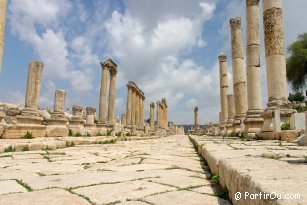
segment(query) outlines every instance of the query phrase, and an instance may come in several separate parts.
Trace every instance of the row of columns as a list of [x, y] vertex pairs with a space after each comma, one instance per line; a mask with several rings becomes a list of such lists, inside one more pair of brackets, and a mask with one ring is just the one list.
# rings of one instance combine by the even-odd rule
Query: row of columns
[[264, 30], [265, 50], [266, 70], [267, 76], [268, 102], [267, 109], [263, 112], [262, 107], [261, 84], [260, 47], [259, 20], [259, 0], [246, 0], [246, 72], [245, 70], [243, 45], [241, 29], [241, 17], [230, 19], [231, 35], [231, 46], [233, 77], [233, 95], [228, 95], [227, 57], [224, 53], [218, 56], [220, 67], [220, 88], [221, 110], [220, 122], [224, 127], [227, 122], [227, 128], [232, 126], [231, 124], [235, 125], [234, 129], [239, 130], [248, 135], [252, 135], [261, 131], [268, 131], [262, 129], [265, 123], [263, 118], [272, 119], [274, 110], [280, 110], [287, 116], [293, 112], [287, 99], [288, 94], [286, 76], [286, 68], [284, 48], [284, 40], [282, 20], [281, 0], [263, 0], [263, 22]]
[[168, 109], [167, 103], [165, 98], [162, 98], [162, 99], [161, 103], [159, 100], [157, 103], [157, 127], [160, 128], [166, 129], [168, 128], [168, 124], [167, 107]]
[[134, 82], [130, 81], [127, 85], [128, 91], [127, 103], [126, 114], [126, 125], [131, 126], [135, 125], [138, 128], [143, 129], [144, 127], [144, 120], [145, 108], [144, 104], [145, 102], [145, 98], [144, 94], [138, 87]]
[[[114, 123], [115, 111], [115, 99], [116, 83], [117, 65], [110, 59], [109, 59], [104, 62], [101, 62], [102, 70], [102, 75], [100, 92], [99, 113], [99, 122], [102, 123]], [[107, 107], [107, 97], [108, 77], [108, 73], [110, 74], [109, 93], [108, 111], [108, 115], [106, 115]]]

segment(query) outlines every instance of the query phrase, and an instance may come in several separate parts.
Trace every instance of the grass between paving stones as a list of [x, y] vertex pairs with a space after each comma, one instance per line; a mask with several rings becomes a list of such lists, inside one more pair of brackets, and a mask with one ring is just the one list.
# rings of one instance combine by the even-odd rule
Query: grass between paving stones
[[121, 201], [119, 200], [105, 204], [106, 205], [113, 205], [121, 203]]
[[27, 189], [28, 192], [32, 192], [33, 190], [29, 185], [25, 183], [21, 180], [16, 179], [16, 182], [22, 186], [26, 189]]
[[38, 174], [40, 176], [47, 176], [45, 174], [41, 172], [37, 172], [36, 174]]
[[21, 151], [29, 151], [29, 146], [27, 145], [23, 147]]
[[[215, 192], [216, 195], [220, 198], [227, 200], [229, 200], [229, 192], [227, 187], [221, 187], [220, 184], [220, 178], [218, 173], [214, 173], [209, 179], [211, 178], [210, 183], [211, 181], [211, 186], [214, 188]], [[200, 159], [203, 159], [206, 163], [207, 165], [207, 161], [203, 158], [202, 157], [198, 152], [198, 147], [196, 145], [196, 141], [189, 137], [190, 140], [193, 145], [194, 148]], [[213, 142], [217, 144], [219, 144], [218, 142], [212, 141]], [[207, 170], [210, 171], [210, 170], [211, 169]]]
[[4, 152], [15, 152], [16, 150], [14, 146], [10, 145], [9, 147], [5, 148]]
[[48, 155], [50, 154], [47, 152], [45, 154], [41, 154], [45, 160], [46, 158], [48, 162], [52, 162], [52, 161]]
[[154, 204], [143, 199], [136, 199], [136, 201], [142, 202], [150, 205], [154, 205]]
[[75, 144], [72, 140], [71, 142], [67, 141], [66, 142], [66, 147], [74, 147], [75, 145]]
[[43, 151], [52, 150], [48, 145], [46, 147], [42, 148]]
[[110, 139], [112, 140], [99, 141], [96, 143], [94, 144], [115, 144], [116, 143], [116, 139]]
[[86, 195], [79, 194], [75, 192], [70, 188], [68, 189], [64, 189], [66, 190], [72, 194], [76, 195], [83, 198], [88, 201], [91, 205], [95, 205], [95, 203], [91, 201], [89, 197], [85, 196]]

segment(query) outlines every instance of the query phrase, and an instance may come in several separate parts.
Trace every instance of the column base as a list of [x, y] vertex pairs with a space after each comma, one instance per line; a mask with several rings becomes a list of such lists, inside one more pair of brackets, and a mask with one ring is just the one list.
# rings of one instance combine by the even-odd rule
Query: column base
[[235, 120], [228, 120], [226, 128], [226, 136], [233, 136], [234, 134], [234, 123], [233, 125], [234, 121]]
[[10, 125], [5, 125], [4, 128], [2, 138], [7, 139], [19, 139], [24, 138], [24, 137], [27, 132], [31, 133], [34, 138], [41, 137], [45, 137], [46, 133], [46, 127], [45, 125], [29, 124], [14, 124], [16, 125], [8, 124]]
[[261, 116], [263, 112], [262, 110], [250, 110], [247, 112], [247, 116], [245, 120], [244, 121], [244, 128], [243, 135], [246, 137], [255, 138], [256, 134], [260, 133], [261, 131], [262, 125], [263, 127], [264, 120]]

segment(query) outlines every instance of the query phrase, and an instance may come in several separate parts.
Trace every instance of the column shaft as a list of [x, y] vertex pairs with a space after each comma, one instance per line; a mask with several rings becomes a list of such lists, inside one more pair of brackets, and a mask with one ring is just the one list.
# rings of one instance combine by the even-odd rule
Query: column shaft
[[221, 113], [221, 124], [225, 124], [226, 123], [228, 118], [227, 104], [228, 86], [228, 73], [227, 60], [227, 56], [223, 54], [221, 54], [218, 56], [220, 68], [220, 95]]
[[133, 88], [132, 90], [132, 97], [131, 112], [131, 125], [136, 125], [136, 122], [135, 124], [136, 120], [136, 92]]
[[58, 89], [55, 91], [54, 106], [54, 111], [57, 112], [64, 113], [65, 109], [65, 102], [66, 94], [65, 90], [62, 90]]
[[34, 109], [38, 109], [38, 105], [40, 93], [41, 83], [43, 68], [43, 63], [36, 61], [31, 61], [29, 65], [28, 75], [27, 86], [25, 104], [25, 106]]
[[136, 96], [135, 101], [136, 99], [135, 103], [136, 101], [135, 106], [135, 124], [138, 129], [139, 127], [139, 109], [140, 111], [139, 106], [139, 95], [137, 92]]
[[132, 88], [129, 86], [127, 86], [128, 90], [127, 101], [126, 116], [127, 117], [126, 119], [126, 123], [127, 125], [131, 125], [132, 115], [131, 111], [132, 109]]
[[116, 75], [111, 73], [110, 76], [110, 84], [109, 97], [108, 114], [108, 122], [110, 123], [114, 123], [115, 113], [115, 100], [116, 84]]
[[247, 81], [248, 107], [248, 112], [251, 114], [260, 114], [262, 111], [262, 107], [261, 84], [261, 78], [260, 55], [260, 46], [259, 23], [259, 0], [246, 0], [246, 51]]
[[102, 69], [102, 74], [101, 83], [100, 94], [99, 111], [99, 121], [102, 122], [106, 122], [106, 112], [107, 94], [108, 76], [108, 68], [101, 63]]
[[244, 61], [243, 46], [241, 28], [241, 21], [240, 17], [235, 19], [231, 19], [230, 21], [231, 29], [231, 36], [232, 58], [233, 80], [233, 86], [235, 106], [236, 116], [234, 116], [238, 119], [246, 116], [247, 108], [247, 97], [246, 78], [246, 74], [244, 66]]
[[154, 109], [155, 105], [156, 104], [152, 103], [150, 105], [150, 130], [154, 130]]
[[227, 95], [227, 99], [228, 111], [228, 123], [233, 123], [234, 118], [235, 114], [235, 109], [234, 100], [234, 96], [232, 95]]
[[281, 0], [263, 0], [262, 4], [263, 6], [263, 22], [264, 30], [265, 52], [267, 79], [268, 98], [269, 102], [281, 100], [283, 101], [287, 101], [288, 94], [286, 72], [286, 63], [284, 47], [284, 32], [282, 19], [282, 15]]

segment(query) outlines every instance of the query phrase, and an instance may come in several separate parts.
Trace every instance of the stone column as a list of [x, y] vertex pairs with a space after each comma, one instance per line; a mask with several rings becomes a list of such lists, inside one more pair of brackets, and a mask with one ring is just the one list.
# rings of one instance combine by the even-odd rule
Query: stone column
[[231, 93], [231, 95], [227, 95], [227, 104], [228, 116], [226, 134], [227, 136], [231, 136], [233, 133], [234, 132], [233, 127], [235, 112], [234, 97]]
[[122, 114], [121, 119], [121, 121], [122, 125], [126, 126], [127, 123], [126, 122], [127, 117], [126, 114]]
[[157, 109], [156, 124], [157, 128], [160, 128], [160, 108], [161, 110], [160, 106], [160, 102], [158, 100], [157, 105]]
[[167, 130], [168, 128], [168, 107], [166, 103], [165, 105], [165, 124]]
[[245, 118], [247, 110], [247, 95], [246, 78], [246, 74], [244, 66], [244, 59], [243, 46], [241, 28], [241, 19], [242, 18], [238, 17], [230, 20], [231, 32], [231, 36], [232, 58], [233, 80], [234, 101], [235, 103], [235, 112], [236, 112], [235, 116], [236, 132], [239, 133], [243, 132], [240, 128], [241, 121]]
[[253, 136], [261, 131], [263, 120], [260, 116], [262, 113], [262, 106], [261, 83], [261, 78], [260, 55], [260, 47], [259, 24], [259, 0], [246, 0], [246, 51], [247, 81], [248, 107], [247, 117], [245, 121], [245, 127], [244, 134], [246, 135]]
[[284, 46], [284, 32], [282, 18], [282, 10], [281, 6], [282, 2], [281, 0], [263, 0], [262, 4], [263, 6], [263, 22], [264, 30], [265, 52], [266, 68], [267, 76], [268, 101], [268, 107], [276, 106], [278, 108], [282, 108], [284, 107], [289, 108], [289, 103], [287, 99], [288, 95], [287, 85], [286, 70], [286, 64]]
[[96, 109], [93, 107], [86, 107], [86, 124], [90, 125], [94, 125], [95, 123], [95, 117]]
[[43, 68], [43, 63], [36, 61], [31, 61], [29, 65], [28, 75], [27, 86], [26, 94], [25, 105], [26, 108], [30, 108], [35, 110], [38, 109], [38, 104], [40, 93], [41, 83]]
[[221, 113], [221, 123], [222, 125], [226, 125], [228, 117], [227, 104], [228, 85], [228, 73], [227, 60], [227, 56], [223, 53], [218, 56], [220, 68], [220, 95]]
[[126, 121], [126, 125], [131, 125], [132, 113], [131, 114], [132, 104], [132, 89], [130, 85], [127, 85], [128, 90], [127, 101], [126, 116], [127, 116]]
[[139, 105], [139, 93], [136, 93], [135, 104], [135, 124], [138, 130], [139, 126], [139, 110], [140, 112]]
[[6, 15], [6, 0], [0, 0], [0, 73], [2, 69], [3, 50], [4, 48], [4, 41], [5, 31]]
[[141, 118], [140, 125], [143, 129], [144, 125], [144, 113], [145, 115], [144, 110], [144, 105], [145, 97], [143, 96], [141, 96], [141, 116], [140, 120]]
[[139, 98], [139, 107], [138, 105], [139, 111], [139, 120], [138, 124], [139, 128], [143, 129], [142, 122], [142, 97], [140, 93], [138, 100]]
[[155, 105], [153, 101], [150, 105], [150, 130], [153, 131], [155, 126], [154, 125], [155, 121], [154, 123], [154, 111]]
[[101, 63], [102, 69], [102, 76], [101, 83], [100, 94], [99, 111], [99, 121], [102, 122], [106, 122], [106, 111], [107, 95], [108, 77], [108, 67], [103, 63]]
[[194, 110], [194, 129], [197, 130], [198, 128], [198, 106], [196, 106]]
[[64, 113], [65, 111], [65, 105], [66, 91], [64, 90], [58, 89], [55, 91], [54, 106], [54, 112]]
[[110, 123], [114, 123], [115, 113], [115, 100], [116, 84], [116, 72], [115, 72], [111, 70], [110, 73], [110, 85], [109, 96], [108, 113], [108, 122]]
[[136, 115], [136, 110], [135, 112], [136, 108], [136, 90], [134, 89], [132, 89], [132, 97], [131, 112], [131, 125], [135, 125], [135, 121], [136, 123], [135, 119]]

